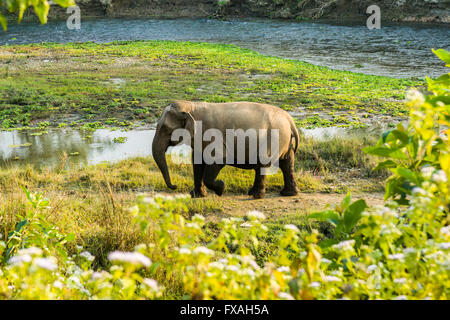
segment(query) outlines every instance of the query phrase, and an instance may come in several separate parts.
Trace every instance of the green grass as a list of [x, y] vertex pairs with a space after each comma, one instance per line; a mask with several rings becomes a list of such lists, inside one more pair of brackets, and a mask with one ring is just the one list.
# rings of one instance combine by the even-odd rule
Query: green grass
[[[301, 112], [302, 116], [297, 123], [307, 127], [336, 125], [351, 126], [362, 126], [382, 114], [395, 121], [405, 116], [406, 110], [401, 102], [408, 87], [420, 87], [423, 82], [338, 71], [298, 61], [266, 56], [231, 45], [165, 41], [136, 41], [100, 44], [86, 43], [14, 45], [0, 47], [0, 124], [3, 129], [41, 125], [50, 126], [66, 125], [95, 127], [110, 126], [129, 126], [133, 123], [142, 124], [154, 122], [168, 102], [174, 99], [199, 100], [214, 102], [244, 100], [274, 104], [286, 110]], [[328, 114], [326, 121], [319, 115]]]
[[[87, 248], [98, 257], [101, 264], [106, 263], [105, 253], [114, 250], [130, 250], [135, 245], [143, 241], [127, 209], [132, 206], [137, 194], [142, 193], [151, 194], [159, 192], [168, 193], [187, 193], [193, 186], [192, 169], [190, 165], [172, 163], [169, 157], [169, 166], [173, 182], [179, 186], [174, 192], [166, 187], [160, 173], [151, 157], [126, 160], [111, 164], [107, 163], [80, 168], [67, 168], [64, 162], [66, 158], [62, 158], [60, 165], [53, 168], [35, 168], [30, 165], [23, 167], [14, 166], [0, 170], [0, 234], [7, 235], [18, 221], [16, 216], [24, 211], [26, 200], [21, 185], [32, 191], [39, 191], [52, 200], [50, 221], [58, 226], [64, 232], [74, 232], [77, 236], [77, 243]], [[306, 138], [302, 138], [296, 157], [295, 169], [299, 188], [303, 193], [356, 192], [379, 192], [383, 190], [382, 185], [384, 174], [369, 174], [375, 163], [374, 159], [364, 154], [360, 148], [372, 144], [371, 139], [350, 139], [338, 138], [325, 142]], [[226, 182], [225, 199], [215, 196], [211, 190], [207, 198], [199, 199], [191, 199], [188, 204], [188, 215], [201, 214], [207, 217], [212, 233], [220, 218], [237, 214], [242, 204], [251, 209], [252, 201], [241, 202], [232, 196], [245, 195], [253, 180], [254, 171], [225, 167], [218, 177]], [[270, 227], [275, 230], [288, 221], [297, 225], [300, 229], [310, 230], [310, 222], [304, 219], [305, 209], [300, 209], [295, 205], [291, 205], [289, 211], [278, 209], [266, 213], [270, 215]], [[282, 173], [278, 173], [267, 177], [267, 193], [278, 193], [283, 184]], [[270, 249], [271, 241], [269, 237], [257, 255], [260, 256]], [[323, 204], [315, 202], [310, 209], [319, 209]], [[273, 202], [284, 201], [293, 201], [274, 198]]]

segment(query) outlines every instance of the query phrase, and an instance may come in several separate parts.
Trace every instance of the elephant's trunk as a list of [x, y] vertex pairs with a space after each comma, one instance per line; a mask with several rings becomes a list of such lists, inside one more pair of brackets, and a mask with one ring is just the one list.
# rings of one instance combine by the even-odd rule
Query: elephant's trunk
[[171, 189], [175, 189], [178, 187], [172, 184], [171, 181], [166, 160], [165, 153], [167, 150], [169, 143], [166, 139], [160, 137], [157, 131], [152, 144], [152, 154], [155, 161], [163, 176], [165, 182], [167, 186]]

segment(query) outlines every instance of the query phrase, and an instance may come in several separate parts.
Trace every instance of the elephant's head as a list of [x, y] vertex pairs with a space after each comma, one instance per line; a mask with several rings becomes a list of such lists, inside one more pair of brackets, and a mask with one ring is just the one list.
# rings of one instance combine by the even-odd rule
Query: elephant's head
[[162, 174], [166, 184], [171, 189], [176, 189], [177, 185], [172, 185], [166, 159], [165, 154], [169, 146], [173, 146], [179, 143], [179, 141], [171, 141], [172, 134], [176, 129], [185, 128], [193, 138], [194, 134], [195, 121], [190, 113], [191, 109], [191, 106], [181, 102], [175, 102], [165, 108], [159, 121], [158, 120], [156, 131], [152, 145], [152, 154], [155, 161]]

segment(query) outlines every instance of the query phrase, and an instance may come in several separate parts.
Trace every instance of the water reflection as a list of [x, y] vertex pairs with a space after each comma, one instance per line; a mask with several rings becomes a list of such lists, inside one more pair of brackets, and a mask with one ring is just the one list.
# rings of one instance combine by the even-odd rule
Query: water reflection
[[[59, 163], [64, 153], [68, 154], [67, 165], [72, 165], [83, 166], [100, 163], [105, 161], [112, 162], [116, 162], [124, 159], [142, 156], [143, 157], [151, 155], [151, 146], [155, 132], [155, 130], [133, 130], [124, 132], [120, 131], [113, 131], [106, 129], [100, 129], [93, 132], [65, 129], [59, 130], [49, 130], [47, 134], [36, 136], [28, 132], [20, 132], [16, 131], [8, 132], [0, 132], [0, 165], [3, 166], [19, 164], [32, 164], [38, 167], [45, 166], [54, 166]], [[168, 150], [170, 153], [184, 157], [188, 156], [190, 151], [187, 146], [177, 146]], [[114, 138], [119, 138], [124, 136], [126, 139], [124, 143], [118, 143], [114, 142]]]

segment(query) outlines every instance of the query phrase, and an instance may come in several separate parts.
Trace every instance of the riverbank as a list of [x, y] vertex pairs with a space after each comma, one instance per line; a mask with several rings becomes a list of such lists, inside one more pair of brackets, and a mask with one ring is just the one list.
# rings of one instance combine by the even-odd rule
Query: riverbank
[[[445, 0], [408, 1], [402, 0], [319, 0], [284, 1], [274, 0], [227, 0], [223, 1], [209, 0], [182, 1], [178, 0], [160, 0], [156, 1], [140, 0], [131, 2], [120, 0], [80, 0], [76, 2], [81, 8], [82, 17], [115, 17], [178, 18], [205, 18], [218, 17], [222, 18], [237, 17], [260, 17], [277, 19], [313, 20], [322, 19], [331, 20], [342, 23], [349, 22], [360, 22], [364, 24], [368, 16], [366, 9], [371, 5], [379, 5], [383, 22], [391, 22], [442, 23], [446, 24], [450, 23], [450, 3]], [[66, 10], [53, 5], [50, 11], [50, 18], [67, 18]]]
[[50, 127], [62, 127], [67, 126], [95, 129], [106, 127], [129, 127], [153, 124], [163, 109], [171, 100], [178, 99], [217, 102], [244, 100], [274, 104], [296, 115], [298, 125], [304, 127], [337, 126], [361, 126], [378, 123], [393, 123], [403, 120], [408, 113], [402, 102], [408, 88], [423, 86], [422, 81], [374, 76], [335, 70], [298, 61], [266, 56], [231, 45], [165, 41], [137, 41], [99, 44], [91, 43], [12, 45], [0, 47], [0, 124], [2, 129], [41, 130]]

